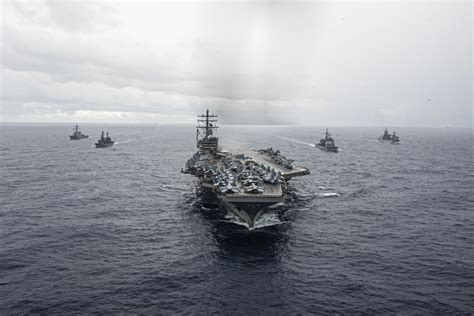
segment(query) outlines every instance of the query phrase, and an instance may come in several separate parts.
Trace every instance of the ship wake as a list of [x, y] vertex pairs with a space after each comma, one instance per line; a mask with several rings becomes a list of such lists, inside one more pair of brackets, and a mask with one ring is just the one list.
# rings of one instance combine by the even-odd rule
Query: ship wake
[[115, 142], [115, 145], [129, 143], [141, 140], [145, 140], [158, 137], [161, 135], [150, 135], [152, 136], [141, 137], [125, 140], [119, 142]]
[[340, 195], [339, 193], [335, 192], [326, 192], [324, 193], [317, 193], [316, 196], [320, 198], [331, 197], [339, 197]]
[[286, 137], [281, 136], [277, 136], [277, 138], [283, 140], [304, 145], [315, 148], [315, 144], [307, 142], [302, 141], [297, 139]]

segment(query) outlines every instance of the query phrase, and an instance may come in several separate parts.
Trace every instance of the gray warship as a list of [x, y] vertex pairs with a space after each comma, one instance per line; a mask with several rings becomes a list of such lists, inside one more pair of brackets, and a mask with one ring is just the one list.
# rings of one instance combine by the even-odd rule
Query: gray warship
[[259, 217], [267, 211], [269, 206], [279, 203], [285, 200], [288, 190], [288, 183], [291, 178], [310, 174], [307, 168], [295, 166], [292, 160], [285, 157], [279, 151], [272, 148], [257, 150], [241, 151], [223, 150], [219, 148], [218, 139], [213, 133], [217, 128], [217, 116], [209, 113], [208, 108], [205, 114], [198, 116], [198, 122], [196, 134], [196, 139], [198, 151], [187, 162], [182, 172], [198, 177], [200, 186], [213, 192], [222, 205], [233, 212], [252, 229]]
[[100, 148], [112, 146], [114, 143], [113, 139], [112, 141], [111, 139], [108, 132], [106, 133], [106, 137], [104, 137], [104, 131], [102, 131], [101, 136], [101, 138], [95, 143], [96, 147], [96, 148]]
[[338, 151], [338, 147], [335, 144], [334, 139], [333, 139], [328, 131], [328, 129], [326, 129], [325, 135], [324, 139], [323, 137], [317, 145], [316, 143], [316, 147], [322, 150], [333, 152], [337, 152]]
[[400, 142], [399, 136], [397, 135], [396, 134], [394, 130], [391, 136], [391, 143], [394, 144], [399, 144]]
[[85, 138], [87, 138], [90, 137], [86, 135], [81, 132], [78, 126], [79, 125], [75, 125], [75, 127], [73, 129], [73, 134], [69, 136], [70, 138], [70, 140], [79, 140]]
[[383, 135], [378, 138], [379, 141], [382, 142], [388, 142], [392, 144], [399, 144], [400, 142], [399, 136], [396, 135], [395, 130], [391, 135], [388, 131], [387, 128], [386, 128]]

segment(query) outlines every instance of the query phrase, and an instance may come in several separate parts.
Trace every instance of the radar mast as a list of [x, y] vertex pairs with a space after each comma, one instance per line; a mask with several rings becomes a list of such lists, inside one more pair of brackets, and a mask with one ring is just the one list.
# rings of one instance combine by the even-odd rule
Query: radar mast
[[[198, 124], [196, 127], [197, 128], [196, 135], [197, 147], [204, 150], [215, 151], [218, 149], [218, 138], [213, 135], [214, 131], [219, 127], [216, 124], [218, 116], [213, 114], [209, 114], [209, 109], [207, 109], [205, 114], [199, 115], [197, 120]], [[199, 138], [201, 129], [204, 133], [203, 138]]]

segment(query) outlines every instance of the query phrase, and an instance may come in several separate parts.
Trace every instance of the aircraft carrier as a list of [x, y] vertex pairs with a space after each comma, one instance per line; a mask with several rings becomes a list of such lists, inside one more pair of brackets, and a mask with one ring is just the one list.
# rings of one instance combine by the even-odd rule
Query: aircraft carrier
[[284, 201], [288, 190], [288, 183], [291, 178], [310, 174], [307, 168], [295, 166], [292, 160], [285, 157], [279, 151], [271, 148], [256, 150], [222, 150], [218, 144], [218, 138], [213, 134], [217, 127], [217, 116], [209, 113], [208, 108], [206, 113], [198, 116], [198, 122], [196, 134], [196, 139], [198, 151], [187, 162], [182, 172], [193, 175], [199, 178], [201, 186], [212, 191], [225, 207], [232, 211], [252, 229], [259, 217], [268, 210], [269, 206]]

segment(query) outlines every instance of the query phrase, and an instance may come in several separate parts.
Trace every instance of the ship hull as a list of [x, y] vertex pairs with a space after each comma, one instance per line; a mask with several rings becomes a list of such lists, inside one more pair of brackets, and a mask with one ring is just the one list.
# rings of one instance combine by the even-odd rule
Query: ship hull
[[277, 185], [267, 185], [267, 188], [274, 187], [272, 191], [273, 195], [267, 195], [255, 194], [255, 196], [250, 196], [247, 194], [224, 194], [216, 193], [213, 189], [213, 184], [206, 181], [201, 181], [200, 186], [210, 192], [212, 192], [225, 208], [233, 212], [239, 218], [248, 225], [249, 229], [253, 229], [259, 218], [268, 211], [268, 207], [281, 202], [285, 200], [285, 196], [281, 191], [281, 186]]
[[95, 144], [96, 148], [102, 148], [109, 147], [113, 145], [114, 145], [114, 143], [108, 144], [96, 144], [98, 143]]
[[399, 140], [398, 142], [395, 142], [391, 140], [387, 140], [379, 138], [378, 141], [382, 143], [389, 143], [393, 145], [398, 145], [400, 144]]
[[317, 148], [324, 151], [334, 152], [338, 152], [338, 147], [334, 147], [330, 148], [325, 147], [318, 144], [316, 144], [316, 148]]
[[77, 137], [73, 136], [69, 136], [70, 138], [70, 140], [78, 140], [86, 138], [88, 138], [88, 136]]
[[270, 206], [279, 203], [283, 201], [283, 198], [277, 200], [265, 202], [232, 202], [222, 201], [224, 206], [231, 211], [236, 215], [244, 222], [248, 225], [249, 229], [255, 228], [255, 225], [259, 218], [268, 211]]

